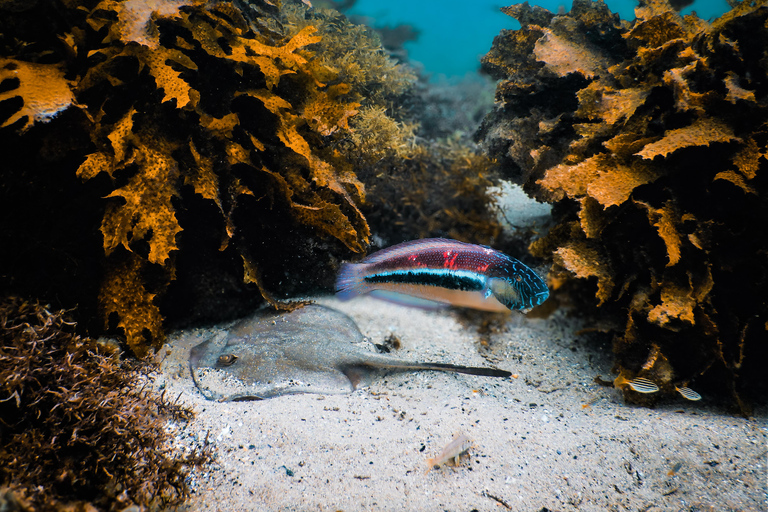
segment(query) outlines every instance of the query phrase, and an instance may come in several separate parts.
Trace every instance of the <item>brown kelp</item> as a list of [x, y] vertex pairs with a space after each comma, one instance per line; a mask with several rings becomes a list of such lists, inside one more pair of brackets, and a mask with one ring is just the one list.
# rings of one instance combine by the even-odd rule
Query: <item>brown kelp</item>
[[361, 166], [361, 178], [368, 188], [369, 194], [363, 210], [370, 223], [376, 227], [375, 232], [385, 240], [386, 245], [410, 239], [445, 237], [497, 246], [503, 234], [494, 210], [490, 207], [495, 199], [491, 189], [496, 179], [496, 162], [466, 144], [438, 141], [403, 147], [401, 154], [386, 154], [380, 159], [368, 165]]
[[[0, 22], [0, 144], [8, 172], [2, 196], [4, 228], [2, 258], [9, 262], [4, 280], [10, 288], [28, 295], [55, 297], [85, 313], [98, 311], [102, 324], [90, 326], [95, 332], [107, 328], [124, 334], [131, 349], [139, 356], [162, 339], [164, 316], [182, 317], [187, 321], [235, 315], [264, 299], [279, 307], [275, 289], [283, 297], [304, 280], [320, 279], [325, 273], [305, 270], [319, 267], [331, 270], [338, 260], [365, 251], [371, 231], [360, 209], [366, 193], [350, 158], [350, 119], [363, 109], [379, 110], [407, 88], [413, 76], [387, 58], [375, 37], [333, 12], [310, 10], [299, 2], [179, 2], [93, 1], [82, 3], [48, 0], [2, 12]], [[40, 268], [56, 268], [54, 279], [38, 277]], [[365, 140], [365, 123], [357, 129], [357, 136]]]
[[0, 485], [10, 487], [19, 501], [26, 501], [31, 510], [121, 510], [133, 504], [142, 506], [179, 504], [189, 493], [187, 477], [192, 466], [207, 461], [210, 455], [205, 451], [184, 455], [172, 452], [165, 427], [168, 421], [185, 421], [191, 417], [191, 411], [141, 389], [139, 369], [121, 360], [112, 346], [74, 335], [75, 325], [64, 311], [55, 311], [42, 304], [11, 298], [0, 302]]
[[[765, 265], [768, 241], [763, 232], [768, 215], [768, 125], [768, 52], [768, 6], [763, 2], [742, 2], [711, 24], [693, 15], [681, 16], [663, 0], [642, 0], [633, 22], [622, 21], [600, 1], [576, 0], [570, 13], [557, 15], [525, 3], [503, 9], [521, 22], [521, 30], [502, 31], [484, 60], [484, 68], [500, 81], [497, 90], [498, 107], [486, 119], [478, 135], [492, 155], [500, 157], [507, 177], [523, 185], [530, 194], [554, 204], [555, 228], [531, 246], [533, 254], [554, 259], [550, 283], [556, 287], [573, 287], [574, 278], [587, 281], [602, 316], [614, 318], [616, 368], [625, 378], [646, 377], [668, 394], [696, 379], [697, 384], [729, 391], [745, 414], [749, 408], [742, 396], [759, 392], [761, 367], [766, 355], [768, 269]], [[640, 396], [625, 388], [628, 399], [653, 400], [655, 395]]]

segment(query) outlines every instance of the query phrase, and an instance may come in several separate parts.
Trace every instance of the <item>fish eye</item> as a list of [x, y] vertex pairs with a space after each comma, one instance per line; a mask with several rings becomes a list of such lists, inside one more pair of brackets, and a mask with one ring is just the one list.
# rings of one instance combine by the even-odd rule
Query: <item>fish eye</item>
[[224, 354], [220, 356], [219, 356], [217, 361], [217, 365], [220, 366], [229, 366], [233, 364], [237, 359], [238, 358], [236, 355], [232, 354]]
[[515, 280], [518, 282], [521, 282], [523, 280], [522, 276], [518, 274], [518, 275], [515, 276]]

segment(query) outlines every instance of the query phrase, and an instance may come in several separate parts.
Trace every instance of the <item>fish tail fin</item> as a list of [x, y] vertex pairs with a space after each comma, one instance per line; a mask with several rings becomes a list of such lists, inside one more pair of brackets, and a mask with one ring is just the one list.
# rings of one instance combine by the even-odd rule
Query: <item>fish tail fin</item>
[[336, 293], [338, 298], [343, 301], [350, 300], [356, 296], [364, 294], [369, 291], [367, 286], [363, 280], [366, 264], [343, 263], [341, 267], [336, 282]]

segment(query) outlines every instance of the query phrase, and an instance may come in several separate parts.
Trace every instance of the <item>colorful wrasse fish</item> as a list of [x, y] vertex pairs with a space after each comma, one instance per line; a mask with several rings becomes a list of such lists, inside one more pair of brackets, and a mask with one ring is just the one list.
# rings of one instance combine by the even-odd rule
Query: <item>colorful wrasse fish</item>
[[[369, 294], [407, 304], [432, 305], [439, 303], [488, 311], [501, 312], [527, 309], [539, 305], [547, 299], [549, 292], [545, 282], [535, 272], [519, 261], [489, 247], [465, 243], [453, 240], [434, 238], [402, 243], [374, 253], [356, 264], [347, 263], [342, 266], [335, 286], [340, 299], [346, 300], [358, 295]], [[410, 300], [402, 296], [411, 296], [423, 301]]]

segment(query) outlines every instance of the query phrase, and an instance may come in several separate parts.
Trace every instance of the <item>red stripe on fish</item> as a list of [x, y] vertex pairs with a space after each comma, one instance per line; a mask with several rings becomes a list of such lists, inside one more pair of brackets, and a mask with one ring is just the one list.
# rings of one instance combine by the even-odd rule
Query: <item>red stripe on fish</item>
[[506, 311], [510, 309], [526, 309], [542, 303], [548, 297], [548, 290], [544, 282], [536, 273], [521, 262], [489, 247], [445, 239], [425, 239], [399, 244], [372, 254], [357, 264], [344, 264], [337, 280], [337, 291], [341, 299], [348, 299], [357, 295], [375, 292], [397, 293], [451, 305], [494, 311]]

